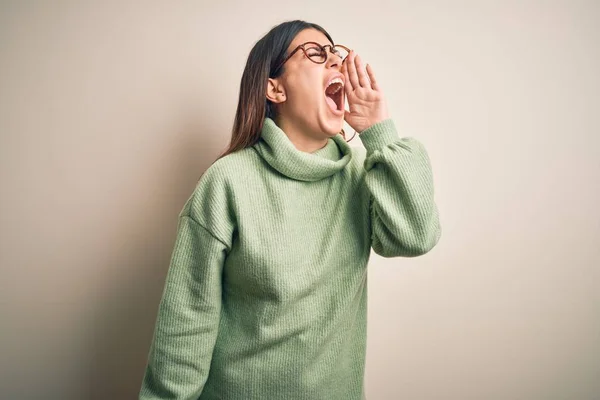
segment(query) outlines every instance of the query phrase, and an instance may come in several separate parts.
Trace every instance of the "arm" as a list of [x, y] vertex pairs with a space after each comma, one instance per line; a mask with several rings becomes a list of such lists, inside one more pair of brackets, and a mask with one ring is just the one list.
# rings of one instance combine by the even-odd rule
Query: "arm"
[[162, 399], [195, 400], [200, 396], [208, 375], [219, 322], [221, 305], [221, 274], [226, 252], [227, 246], [213, 235], [194, 219], [188, 215], [180, 215], [176, 241], [171, 260], [161, 301], [147, 365], [139, 396], [139, 400]]
[[370, 213], [372, 237], [372, 247], [376, 253], [385, 257], [404, 256], [408, 257], [422, 255], [435, 246], [441, 234], [438, 213], [434, 200], [432, 173], [428, 157], [424, 148], [419, 142], [411, 138], [399, 138], [393, 122], [388, 116], [386, 102], [373, 70], [369, 64], [363, 69], [361, 57], [351, 51], [341, 68], [345, 78], [345, 89], [350, 110], [345, 112], [346, 122], [359, 133], [367, 152], [364, 166], [366, 170], [365, 182], [370, 195]]
[[393, 257], [397, 256], [412, 257], [425, 254], [436, 245], [441, 235], [438, 210], [434, 201], [434, 190], [431, 167], [427, 153], [422, 144], [412, 138], [399, 138], [393, 119], [387, 119], [372, 126], [360, 133], [360, 138], [367, 151], [364, 167], [366, 171], [365, 184], [370, 194], [370, 215], [372, 231], [372, 247], [377, 254], [386, 257]]

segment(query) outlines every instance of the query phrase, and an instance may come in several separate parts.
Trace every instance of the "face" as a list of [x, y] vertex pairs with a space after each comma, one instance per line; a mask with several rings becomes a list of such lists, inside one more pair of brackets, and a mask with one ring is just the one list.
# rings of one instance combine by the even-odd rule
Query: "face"
[[[327, 47], [327, 61], [319, 65], [309, 59], [300, 48], [284, 65], [284, 72], [276, 79], [269, 79], [267, 98], [277, 104], [278, 119], [284, 119], [285, 123], [315, 138], [331, 137], [341, 132], [344, 121], [345, 95], [343, 87], [334, 95], [327, 96], [335, 86], [328, 88], [328, 83], [334, 78], [339, 77], [343, 83], [344, 77], [340, 71], [342, 64], [342, 60], [330, 52]], [[306, 29], [298, 34], [290, 45], [287, 54], [291, 53], [298, 45], [308, 42], [315, 42], [321, 45], [331, 45], [326, 36], [318, 30], [312, 29]], [[310, 46], [306, 46], [307, 51], [310, 55]]]

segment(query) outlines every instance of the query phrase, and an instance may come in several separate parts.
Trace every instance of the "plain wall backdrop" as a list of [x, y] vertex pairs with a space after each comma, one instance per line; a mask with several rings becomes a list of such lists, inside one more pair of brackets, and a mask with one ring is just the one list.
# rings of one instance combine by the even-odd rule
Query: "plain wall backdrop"
[[[303, 19], [323, 25], [337, 42], [355, 49], [375, 70], [402, 136], [415, 136], [427, 146], [432, 163], [443, 232], [439, 245], [427, 255], [413, 259], [372, 257], [369, 267], [369, 315], [366, 389], [369, 400], [599, 400], [600, 396], [600, 1], [246, 1], [29, 1], [0, 1], [0, 399], [134, 399], [139, 390], [176, 231], [178, 213], [203, 172], [229, 142], [241, 76], [250, 49], [272, 26], [289, 19]], [[361, 146], [358, 136], [350, 144]]]

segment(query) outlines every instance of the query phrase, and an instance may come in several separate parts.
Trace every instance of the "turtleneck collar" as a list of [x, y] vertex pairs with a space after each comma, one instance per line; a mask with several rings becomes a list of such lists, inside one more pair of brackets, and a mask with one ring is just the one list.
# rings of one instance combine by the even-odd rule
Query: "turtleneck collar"
[[312, 153], [304, 152], [297, 149], [284, 132], [271, 118], [265, 118], [260, 139], [253, 147], [266, 162], [281, 173], [292, 179], [304, 181], [316, 181], [330, 176], [343, 169], [349, 162], [352, 156], [351, 149], [340, 133], [328, 140], [326, 146]]

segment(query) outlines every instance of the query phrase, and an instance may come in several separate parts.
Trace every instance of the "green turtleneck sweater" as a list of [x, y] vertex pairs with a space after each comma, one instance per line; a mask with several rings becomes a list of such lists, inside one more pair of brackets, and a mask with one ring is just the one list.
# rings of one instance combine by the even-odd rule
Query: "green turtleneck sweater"
[[139, 399], [267, 400], [359, 400], [363, 392], [367, 321], [367, 265], [371, 250], [384, 257], [414, 257], [428, 252], [439, 240], [440, 228], [429, 159], [423, 146], [413, 138], [400, 138], [391, 118], [378, 123], [359, 134], [364, 148], [350, 147], [339, 134], [329, 140], [326, 146], [312, 153], [299, 152], [273, 120], [266, 118], [260, 140], [254, 145], [221, 158], [208, 168], [180, 213], [176, 240], [158, 312], [156, 325]]

